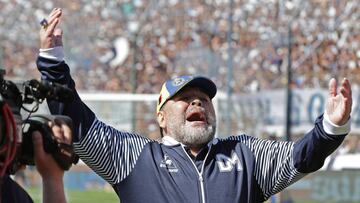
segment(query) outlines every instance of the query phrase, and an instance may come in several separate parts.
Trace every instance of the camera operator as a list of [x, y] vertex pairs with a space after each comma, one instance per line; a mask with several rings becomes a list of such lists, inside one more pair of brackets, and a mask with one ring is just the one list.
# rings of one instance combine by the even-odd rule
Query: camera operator
[[[1, 109], [0, 126], [0, 155], [1, 159], [0, 168], [0, 180], [1, 188], [0, 186], [1, 196], [0, 203], [16, 203], [20, 202], [22, 203], [33, 202], [33, 201], [26, 191], [10, 178], [8, 173], [6, 171], [15, 156], [17, 148], [16, 137], [16, 125], [9, 107], [5, 103]], [[34, 159], [36, 167], [42, 178], [43, 202], [46, 203], [61, 203], [66, 202], [64, 191], [63, 179], [64, 171], [56, 162], [52, 156], [44, 151], [43, 144], [43, 139], [41, 134], [38, 130], [32, 133], [32, 137], [34, 150]], [[59, 143], [71, 144], [71, 130], [64, 122], [58, 121], [48, 123], [55, 137]]]

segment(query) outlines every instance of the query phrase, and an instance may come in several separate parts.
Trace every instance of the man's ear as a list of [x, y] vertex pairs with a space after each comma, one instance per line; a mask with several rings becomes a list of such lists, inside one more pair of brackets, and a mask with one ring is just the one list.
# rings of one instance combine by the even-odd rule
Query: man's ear
[[157, 114], [157, 120], [160, 128], [165, 128], [166, 124], [164, 112], [163, 111], [159, 111]]

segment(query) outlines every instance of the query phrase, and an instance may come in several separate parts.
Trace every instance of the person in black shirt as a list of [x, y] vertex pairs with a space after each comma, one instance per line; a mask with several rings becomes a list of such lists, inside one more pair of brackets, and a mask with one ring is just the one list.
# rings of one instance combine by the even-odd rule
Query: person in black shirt
[[[11, 111], [9, 107], [6, 103], [2, 103], [0, 115], [0, 203], [32, 203], [33, 201], [27, 192], [18, 184], [13, 180], [12, 180], [7, 172], [8, 168], [15, 156], [19, 143], [17, 143], [16, 125]], [[32, 135], [34, 150], [34, 158], [36, 167], [42, 178], [43, 198], [43, 203], [62, 203], [66, 202], [64, 191], [63, 179], [64, 171], [55, 161], [52, 156], [44, 151], [42, 136], [37, 130]], [[49, 123], [50, 126], [55, 137], [61, 137], [66, 144], [71, 144], [71, 141], [67, 138], [71, 137], [71, 131], [69, 127], [61, 123]]]

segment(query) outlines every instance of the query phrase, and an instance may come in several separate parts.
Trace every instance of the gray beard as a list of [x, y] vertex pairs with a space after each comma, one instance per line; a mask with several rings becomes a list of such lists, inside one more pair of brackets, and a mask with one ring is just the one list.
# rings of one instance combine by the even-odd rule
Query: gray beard
[[180, 124], [176, 122], [169, 122], [171, 123], [169, 127], [172, 131], [171, 136], [176, 140], [187, 146], [192, 147], [200, 147], [206, 144], [213, 139], [216, 131], [216, 122], [212, 122], [212, 124], [210, 124], [204, 127], [194, 127], [190, 126], [190, 123]]

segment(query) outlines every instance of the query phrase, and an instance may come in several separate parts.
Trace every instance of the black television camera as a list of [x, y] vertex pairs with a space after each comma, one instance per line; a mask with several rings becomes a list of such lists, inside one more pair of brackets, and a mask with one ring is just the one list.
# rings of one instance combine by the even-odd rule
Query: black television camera
[[[14, 82], [4, 79], [5, 70], [0, 70], [0, 128], [1, 132], [0, 141], [0, 166], [6, 168], [0, 170], [0, 175], [4, 175], [4, 170], [10, 174], [14, 174], [21, 165], [34, 165], [34, 152], [32, 140], [32, 132], [36, 131], [40, 131], [43, 137], [43, 144], [44, 150], [52, 155], [61, 168], [68, 170], [73, 163], [77, 163], [78, 157], [74, 154], [71, 146], [63, 143], [58, 143], [54, 137], [51, 129], [48, 124], [49, 121], [56, 122], [64, 122], [72, 128], [72, 121], [68, 116], [54, 115], [31, 115], [39, 109], [39, 104], [46, 99], [50, 99], [63, 102], [67, 102], [73, 100], [73, 93], [71, 89], [58, 84], [44, 81], [40, 82], [34, 79], [26, 81], [17, 85]], [[20, 111], [22, 109], [28, 113], [28, 116], [23, 120]], [[25, 105], [32, 105], [31, 110]]]

